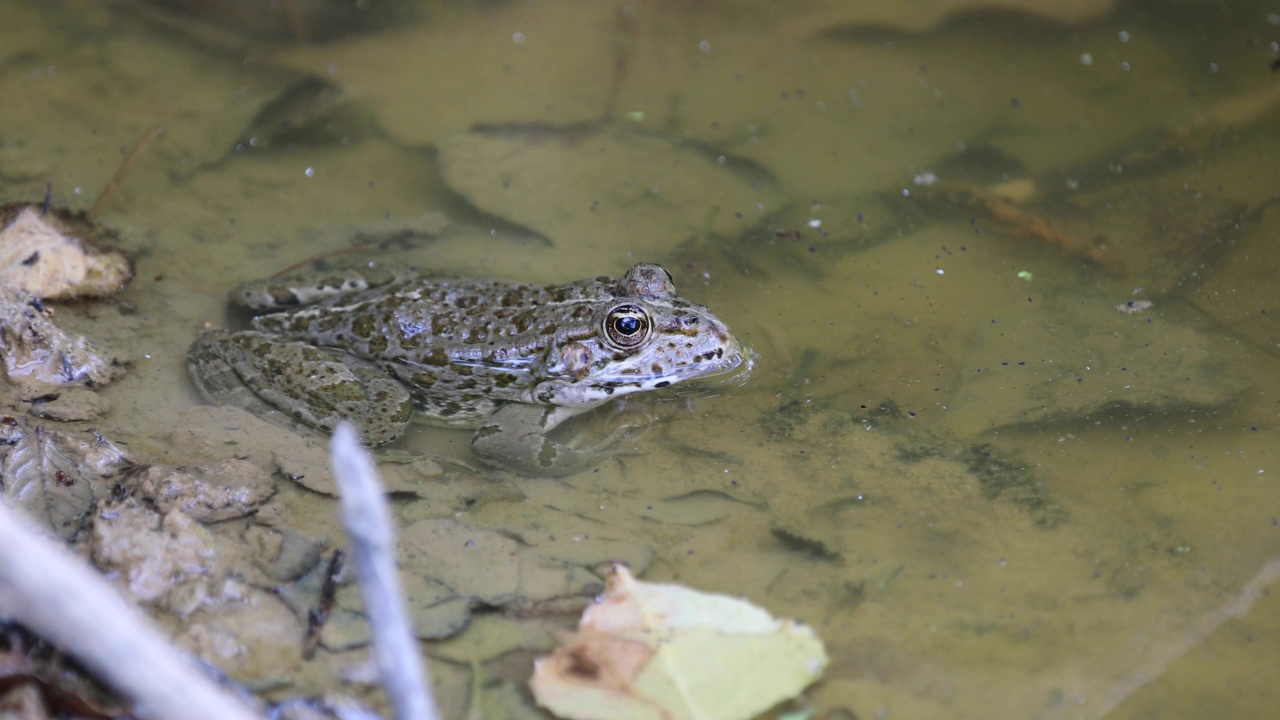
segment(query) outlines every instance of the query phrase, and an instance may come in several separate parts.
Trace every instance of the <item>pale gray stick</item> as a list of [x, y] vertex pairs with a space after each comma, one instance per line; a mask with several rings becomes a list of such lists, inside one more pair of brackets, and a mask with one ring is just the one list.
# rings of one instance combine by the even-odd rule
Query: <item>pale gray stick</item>
[[438, 720], [439, 716], [404, 603], [396, 566], [395, 527], [382, 485], [371, 457], [360, 444], [354, 426], [344, 421], [335, 429], [330, 446], [332, 470], [339, 488], [342, 520], [349, 538], [365, 609], [372, 633], [374, 652], [384, 685], [399, 720]]
[[136, 704], [142, 716], [164, 720], [260, 720], [262, 716], [222, 689], [184, 653], [176, 649], [137, 609], [125, 601], [107, 581], [59, 543], [43, 535], [17, 512], [0, 502], [0, 617], [18, 622], [80, 662], [108, 685]]

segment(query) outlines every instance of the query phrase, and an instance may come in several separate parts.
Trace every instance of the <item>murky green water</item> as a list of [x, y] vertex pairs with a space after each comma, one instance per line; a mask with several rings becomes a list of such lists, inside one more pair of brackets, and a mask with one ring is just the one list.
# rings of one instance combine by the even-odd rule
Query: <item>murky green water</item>
[[[273, 17], [281, 40], [128, 4], [7, 2], [0, 6], [0, 191], [5, 201], [40, 199], [51, 182], [55, 202], [86, 209], [149, 127], [164, 129], [99, 216], [120, 229], [139, 275], [118, 301], [143, 321], [129, 376], [104, 391], [115, 409], [98, 427], [158, 453], [177, 411], [197, 403], [182, 358], [198, 330], [227, 323], [223, 295], [233, 283], [373, 239], [378, 257], [456, 272], [548, 281], [619, 272], [640, 259], [664, 263], [684, 294], [708, 305], [760, 353], [753, 381], [715, 397], [658, 403], [640, 452], [568, 481], [518, 482], [515, 495], [458, 513], [476, 526], [651, 547], [649, 577], [737, 595], [816, 626], [833, 662], [807, 699], [827, 717], [998, 717], [1264, 717], [1274, 709], [1280, 607], [1269, 591], [1280, 549], [1277, 431], [1277, 171], [1277, 79], [1269, 71], [1280, 23], [1263, 4], [1135, 3], [1059, 19], [955, 7], [950, 19], [869, 4], [621, 3], [412, 4], [379, 30], [298, 46], [287, 22]], [[422, 428], [402, 442], [405, 450], [460, 455], [467, 436]], [[434, 209], [450, 219], [438, 236], [387, 230]], [[519, 655], [486, 671], [507, 680], [528, 666]], [[406, 518], [441, 512], [406, 504]], [[87, 308], [64, 310], [83, 329]]]

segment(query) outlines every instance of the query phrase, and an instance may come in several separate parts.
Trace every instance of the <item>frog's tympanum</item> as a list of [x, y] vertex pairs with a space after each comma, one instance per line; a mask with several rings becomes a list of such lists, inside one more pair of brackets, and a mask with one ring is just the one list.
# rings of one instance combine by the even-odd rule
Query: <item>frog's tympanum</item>
[[544, 435], [570, 417], [624, 395], [663, 388], [688, 379], [749, 370], [749, 354], [707, 308], [677, 297], [670, 275], [659, 265], [637, 264], [621, 278], [601, 277], [546, 287], [489, 280], [460, 281], [354, 274], [318, 279], [305, 289], [254, 283], [233, 293], [233, 299], [260, 313], [247, 331], [208, 330], [193, 343], [187, 360], [196, 385], [211, 402], [262, 407], [262, 401], [311, 426], [330, 431], [341, 418], [352, 421], [370, 445], [386, 443], [401, 434], [415, 410], [430, 424], [476, 429], [471, 442], [474, 453], [485, 462], [523, 474], [559, 476], [583, 470], [608, 455], [605, 447], [577, 448]]

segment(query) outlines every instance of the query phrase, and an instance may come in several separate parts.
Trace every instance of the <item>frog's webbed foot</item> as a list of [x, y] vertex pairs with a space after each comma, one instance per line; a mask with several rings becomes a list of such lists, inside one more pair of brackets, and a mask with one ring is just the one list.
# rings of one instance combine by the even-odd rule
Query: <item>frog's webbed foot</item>
[[580, 412], [578, 408], [546, 407], [514, 403], [502, 408], [474, 433], [471, 442], [473, 453], [486, 463], [523, 475], [550, 477], [562, 477], [584, 471], [618, 454], [634, 454], [638, 451], [617, 447], [618, 443], [634, 437], [639, 425], [625, 425], [617, 428], [601, 441], [586, 447], [578, 447], [576, 442], [561, 442], [544, 434]]
[[189, 371], [200, 392], [210, 403], [241, 406], [259, 415], [267, 405], [307, 425], [330, 432], [342, 418], [353, 422], [365, 444], [380, 445], [395, 439], [407, 425], [413, 411], [412, 400], [406, 388], [370, 364], [356, 358], [262, 332], [213, 330], [200, 335], [188, 352]]

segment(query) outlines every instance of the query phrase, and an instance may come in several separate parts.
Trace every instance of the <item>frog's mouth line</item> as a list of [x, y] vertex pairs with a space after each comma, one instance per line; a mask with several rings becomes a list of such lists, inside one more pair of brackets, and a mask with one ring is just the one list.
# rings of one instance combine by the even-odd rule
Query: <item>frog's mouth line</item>
[[625, 390], [622, 394], [629, 394], [633, 392], [673, 388], [676, 395], [685, 396], [692, 394], [718, 395], [724, 388], [741, 386], [750, 379], [758, 355], [750, 347], [742, 347], [726, 355], [716, 363], [719, 367], [708, 370], [705, 364], [657, 374], [645, 375], [629, 375], [614, 381], [594, 382], [596, 386]]
[[726, 389], [745, 385], [751, 379], [759, 354], [750, 346], [743, 346], [728, 358], [724, 368], [701, 374], [678, 386], [678, 394], [682, 396], [695, 395], [708, 397], [718, 395]]

